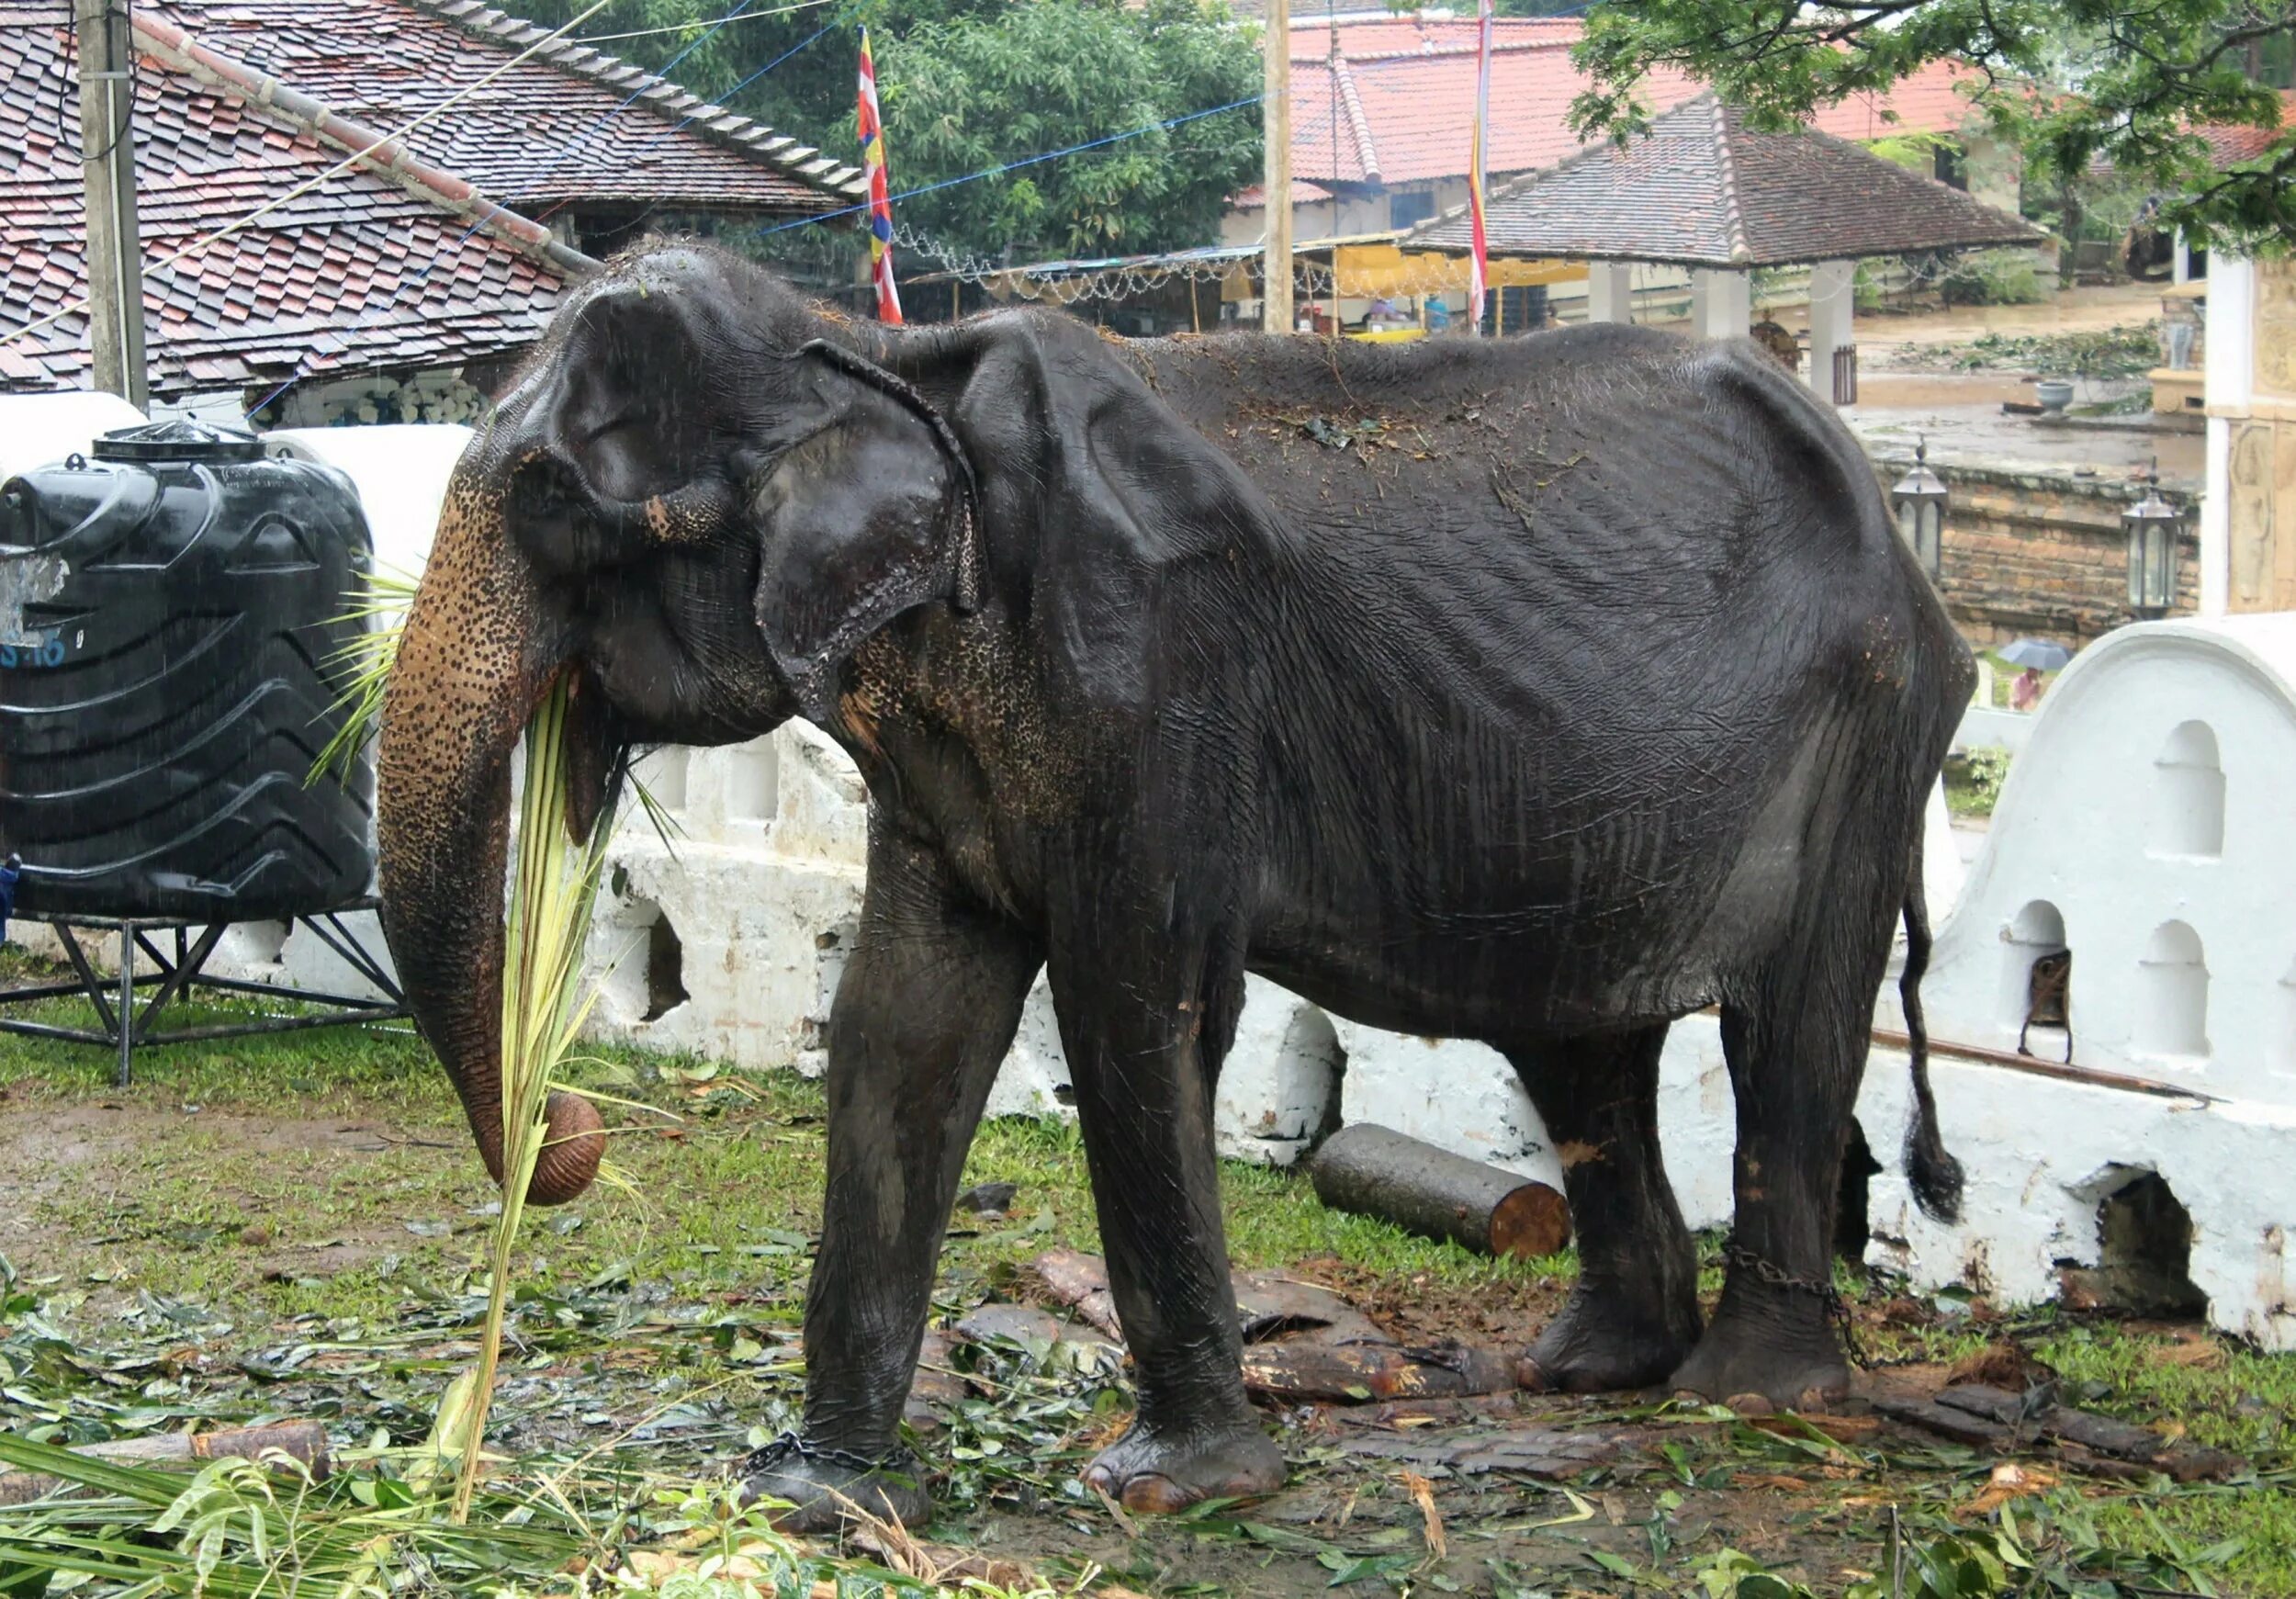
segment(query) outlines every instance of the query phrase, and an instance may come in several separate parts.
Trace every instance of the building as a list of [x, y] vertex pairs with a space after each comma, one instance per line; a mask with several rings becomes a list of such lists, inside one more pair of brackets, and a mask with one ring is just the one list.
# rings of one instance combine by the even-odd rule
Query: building
[[[1298, 240], [1359, 236], [1406, 229], [1466, 202], [1477, 67], [1477, 25], [1471, 17], [1424, 11], [1403, 17], [1293, 17], [1290, 39], [1294, 235]], [[1578, 18], [1496, 19], [1491, 73], [1489, 172], [1492, 182], [1550, 166], [1581, 148], [1568, 124], [1569, 105], [1588, 83], [1569, 54], [1584, 28]], [[2019, 159], [1975, 126], [1966, 90], [1980, 75], [1953, 62], [1921, 68], [1884, 96], [1856, 96], [1818, 114], [1812, 126], [1839, 138], [1866, 142], [1909, 134], [1939, 135], [1953, 142], [1936, 155], [1937, 176], [2014, 215], [2020, 197]], [[1222, 243], [1251, 243], [1264, 233], [1265, 193], [1256, 187], [1239, 196], [1223, 224]], [[1680, 73], [1660, 71], [1645, 82], [1653, 110], [1661, 113], [1697, 95], [1703, 86]]]
[[[2200, 516], [2201, 614], [2296, 611], [2296, 261], [2218, 254], [2206, 263], [2203, 288], [2203, 406], [2207, 433], [2207, 486]], [[2257, 159], [2296, 119], [2296, 93], [2284, 93], [2281, 130], [2248, 127], [2205, 129], [2218, 166]], [[2180, 240], [2177, 249], [2178, 276], [2189, 274], [2189, 259]]]
[[[134, 11], [136, 150], [147, 361], [154, 402], [234, 417], [259, 406], [264, 422], [461, 420], [541, 330], [568, 283], [658, 212], [700, 210], [742, 221], [818, 214], [848, 204], [857, 170], [575, 42], [531, 48], [546, 31], [461, 0], [327, 0], [308, 6], [270, 0], [187, 1]], [[14, 47], [0, 67], [0, 389], [84, 388], [92, 367], [84, 297], [86, 240], [71, 25], [62, 7], [0, 3], [0, 25]]]

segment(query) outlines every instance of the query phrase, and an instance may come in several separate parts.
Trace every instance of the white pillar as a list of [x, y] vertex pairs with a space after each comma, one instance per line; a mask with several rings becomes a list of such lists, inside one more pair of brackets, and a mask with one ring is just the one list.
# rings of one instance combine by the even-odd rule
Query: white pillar
[[1814, 392], [1829, 403], [1833, 400], [1832, 372], [1835, 352], [1854, 343], [1853, 332], [1855, 261], [1835, 260], [1817, 263], [1812, 266], [1809, 284], [1809, 328], [1807, 381]]
[[2230, 569], [2229, 463], [2233, 418], [2247, 416], [2253, 402], [2254, 369], [2255, 271], [2251, 262], [2234, 255], [2212, 259], [2205, 317], [2203, 384], [2208, 411], [2205, 486], [2199, 521], [2200, 615], [2224, 615], [2229, 604]]
[[1632, 322], [1632, 264], [1623, 262], [1593, 262], [1589, 268], [1587, 320], [1591, 322]]
[[1747, 336], [1751, 321], [1750, 277], [1742, 271], [1701, 269], [1694, 274], [1694, 332], [1704, 338], [1741, 338]]
[[2171, 264], [2173, 283], [2178, 285], [2186, 284], [2190, 278], [2190, 260], [2186, 237], [2180, 227], [2173, 232]]

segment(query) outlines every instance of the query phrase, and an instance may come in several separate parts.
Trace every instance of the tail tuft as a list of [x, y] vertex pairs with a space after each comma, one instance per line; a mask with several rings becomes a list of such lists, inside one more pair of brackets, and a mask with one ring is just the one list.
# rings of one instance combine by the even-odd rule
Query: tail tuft
[[1903, 911], [1908, 941], [1899, 988], [1908, 1039], [1915, 1113], [1907, 1135], [1906, 1157], [1908, 1183], [1919, 1206], [1932, 1219], [1949, 1225], [1960, 1221], [1964, 1178], [1963, 1167], [1943, 1145], [1928, 1071], [1928, 1038], [1919, 986], [1929, 962], [1932, 941], [1927, 916], [1921, 841], [1917, 832]]

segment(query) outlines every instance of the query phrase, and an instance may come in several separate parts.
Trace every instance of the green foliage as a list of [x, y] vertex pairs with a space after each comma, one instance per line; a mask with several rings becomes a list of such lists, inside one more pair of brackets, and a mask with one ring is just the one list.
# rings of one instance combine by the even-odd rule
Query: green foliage
[[343, 725], [322, 748], [305, 778], [306, 787], [331, 774], [347, 779], [377, 730], [389, 673], [396, 658], [401, 619], [413, 599], [418, 580], [403, 572], [380, 568], [362, 575], [359, 589], [345, 596], [346, 609], [332, 619], [335, 625], [352, 636], [324, 661], [330, 675], [343, 685], [330, 710], [343, 715]]
[[1946, 793], [1950, 809], [1958, 815], [1991, 816], [2011, 763], [2009, 750], [1984, 747], [1969, 750], [1950, 762], [1946, 774]]
[[2159, 362], [2158, 321], [2118, 325], [2106, 329], [2038, 334], [1987, 332], [1952, 352], [1953, 366], [1961, 370], [2005, 370], [2029, 372], [2038, 375], [2104, 379], [2142, 377]]
[[[1234, 31], [1208, 18], [1194, 0], [1153, 0], [1136, 11], [1114, 0], [1028, 0], [992, 15], [962, 16], [911, 29], [880, 47], [889, 152], [897, 187], [912, 187], [1254, 96], [1261, 75], [1257, 59]], [[1136, 253], [1214, 240], [1227, 198], [1255, 177], [1260, 159], [1256, 107], [1248, 107], [906, 201], [901, 213], [936, 238], [973, 252], [1019, 261], [1062, 255]]]
[[1858, 312], [1873, 312], [1880, 310], [1886, 301], [1886, 291], [1876, 271], [1876, 263], [1870, 261], [1859, 261], [1854, 269], [1852, 288], [1854, 308]]
[[1865, 148], [1885, 159], [1927, 176], [1933, 174], [1940, 151], [1959, 153], [1964, 149], [1962, 141], [1949, 135], [1930, 130], [1911, 129], [1865, 141]]
[[2163, 226], [2184, 226], [2199, 242], [2278, 252], [2296, 231], [2296, 129], [2285, 131], [2258, 157], [2219, 175], [2196, 124], [2228, 123], [2279, 128], [2278, 94], [2245, 70], [2250, 47], [2284, 51], [2296, 22], [2290, 0], [1882, 0], [1851, 7], [1805, 7], [1795, 0], [1604, 0], [1592, 7], [1578, 58], [1595, 80], [1573, 106], [1573, 123], [1583, 130], [1624, 131], [1648, 119], [1638, 84], [1655, 67], [1680, 67], [1780, 127], [1852, 93], [1883, 90], [1930, 62], [1957, 57], [1977, 64], [1998, 86], [1973, 104], [1972, 119], [2024, 151], [2028, 184], [2078, 180], [2101, 161], [2167, 197]]
[[2030, 253], [2004, 250], [1974, 253], [1956, 258], [1938, 280], [1941, 297], [1946, 305], [2015, 305], [2037, 303], [2046, 296]]
[[[755, 13], [705, 36], [704, 25], [734, 9], [734, 0], [638, 0], [578, 32], [682, 26], [677, 33], [605, 42], [600, 47], [655, 70], [703, 39], [670, 73], [677, 82], [847, 161], [855, 159], [857, 28], [871, 28], [894, 190], [913, 189], [1255, 96], [1261, 72], [1255, 37], [1195, 0], [1154, 0], [1134, 9], [1119, 0], [846, 0], [772, 17], [788, 0], [751, 0]], [[954, 249], [1017, 262], [1052, 254], [1142, 253], [1212, 242], [1225, 200], [1259, 173], [1259, 117], [1250, 107], [897, 204], [895, 214]], [[827, 280], [847, 279], [861, 240], [853, 231], [805, 226], [762, 235], [719, 231], [720, 242]], [[576, 13], [582, 0], [527, 0], [515, 9], [550, 25]], [[735, 86], [789, 51], [796, 52], [746, 88]]]

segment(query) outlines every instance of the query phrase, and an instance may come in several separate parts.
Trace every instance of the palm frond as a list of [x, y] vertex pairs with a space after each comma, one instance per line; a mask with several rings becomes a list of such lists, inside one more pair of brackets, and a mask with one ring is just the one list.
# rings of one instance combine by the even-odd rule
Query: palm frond
[[388, 676], [396, 660], [405, 614], [413, 600], [419, 580], [397, 569], [380, 568], [363, 573], [359, 588], [345, 595], [346, 609], [332, 619], [335, 627], [354, 629], [353, 636], [321, 662], [323, 672], [343, 684], [321, 719], [342, 716], [341, 723], [318, 755], [305, 779], [307, 788], [332, 775], [346, 781], [377, 728]]

